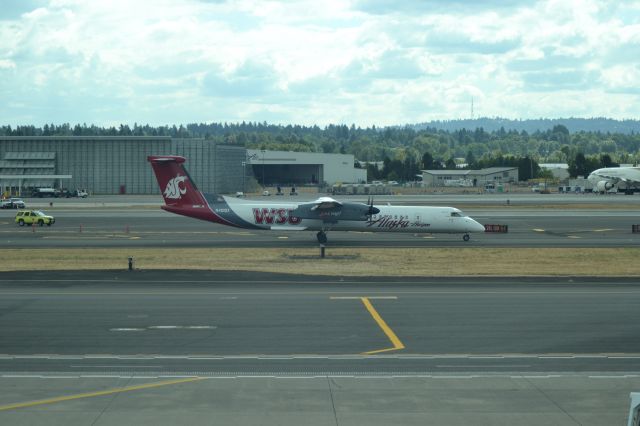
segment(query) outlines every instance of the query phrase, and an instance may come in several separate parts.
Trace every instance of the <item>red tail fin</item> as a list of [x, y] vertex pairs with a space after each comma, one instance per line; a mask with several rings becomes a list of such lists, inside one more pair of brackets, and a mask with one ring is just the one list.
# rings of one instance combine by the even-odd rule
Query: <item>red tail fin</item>
[[186, 207], [203, 206], [207, 204], [204, 198], [190, 177], [183, 165], [185, 158], [178, 156], [149, 156], [148, 160], [151, 164], [155, 174], [166, 204], [169, 207]]

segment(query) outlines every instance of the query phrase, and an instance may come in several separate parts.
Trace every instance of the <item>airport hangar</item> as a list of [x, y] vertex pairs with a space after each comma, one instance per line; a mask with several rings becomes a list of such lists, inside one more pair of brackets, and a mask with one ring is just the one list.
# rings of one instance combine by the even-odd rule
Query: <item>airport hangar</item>
[[519, 179], [518, 171], [518, 167], [492, 167], [479, 170], [466, 170], [462, 169], [448, 170], [422, 170], [423, 187], [435, 187], [446, 186], [446, 181], [468, 181], [474, 187], [482, 187], [487, 184], [492, 183], [496, 184], [511, 183], [517, 183]]
[[353, 154], [328, 154], [259, 150], [248, 150], [244, 147], [219, 143], [199, 138], [184, 139], [167, 137], [140, 136], [0, 136], [0, 192], [19, 195], [34, 187], [51, 187], [73, 189], [84, 189], [95, 194], [157, 194], [159, 190], [151, 169], [147, 162], [147, 155], [180, 155], [187, 158], [186, 167], [201, 191], [216, 193], [233, 193], [249, 189], [253, 178], [262, 186], [289, 185], [309, 185], [316, 186], [340, 182], [351, 183], [366, 182], [366, 169], [355, 168]]

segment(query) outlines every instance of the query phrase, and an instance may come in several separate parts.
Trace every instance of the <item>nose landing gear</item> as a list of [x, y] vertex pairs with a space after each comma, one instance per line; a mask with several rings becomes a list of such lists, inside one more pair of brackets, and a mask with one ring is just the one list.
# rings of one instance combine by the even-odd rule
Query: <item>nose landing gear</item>
[[470, 235], [468, 234], [464, 234], [463, 236], [463, 240], [466, 242], [468, 242], [470, 239]]
[[326, 244], [328, 239], [326, 233], [323, 231], [319, 231], [317, 234], [317, 239], [320, 244]]

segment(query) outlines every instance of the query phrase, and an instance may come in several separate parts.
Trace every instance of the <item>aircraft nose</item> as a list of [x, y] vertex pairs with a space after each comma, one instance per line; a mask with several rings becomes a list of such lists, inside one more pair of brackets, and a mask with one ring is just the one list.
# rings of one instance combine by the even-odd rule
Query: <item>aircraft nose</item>
[[481, 224], [473, 219], [470, 219], [471, 231], [472, 232], [483, 232], [486, 230], [485, 229], [484, 225]]

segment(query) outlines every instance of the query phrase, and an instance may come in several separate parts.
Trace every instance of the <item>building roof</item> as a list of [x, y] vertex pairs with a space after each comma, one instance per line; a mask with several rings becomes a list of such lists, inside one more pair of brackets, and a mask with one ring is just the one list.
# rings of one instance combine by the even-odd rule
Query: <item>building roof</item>
[[423, 173], [426, 173], [434, 175], [451, 175], [464, 176], [470, 173], [471, 171], [472, 170], [454, 169], [447, 169], [445, 170], [422, 170]]
[[422, 170], [422, 172], [434, 175], [462, 176], [471, 175], [487, 175], [491, 174], [500, 173], [517, 169], [517, 167], [492, 167], [479, 170]]
[[339, 161], [341, 163], [345, 161], [352, 168], [355, 161], [353, 154], [324, 153], [310, 152], [279, 151], [252, 149], [247, 149], [247, 156], [249, 163], [254, 164], [320, 164]]
[[566, 163], [539, 163], [539, 167], [540, 167], [544, 169], [568, 169], [568, 164]]
[[475, 170], [474, 172], [487, 173], [487, 174], [492, 173], [497, 173], [517, 169], [517, 167], [491, 167], [479, 170]]

